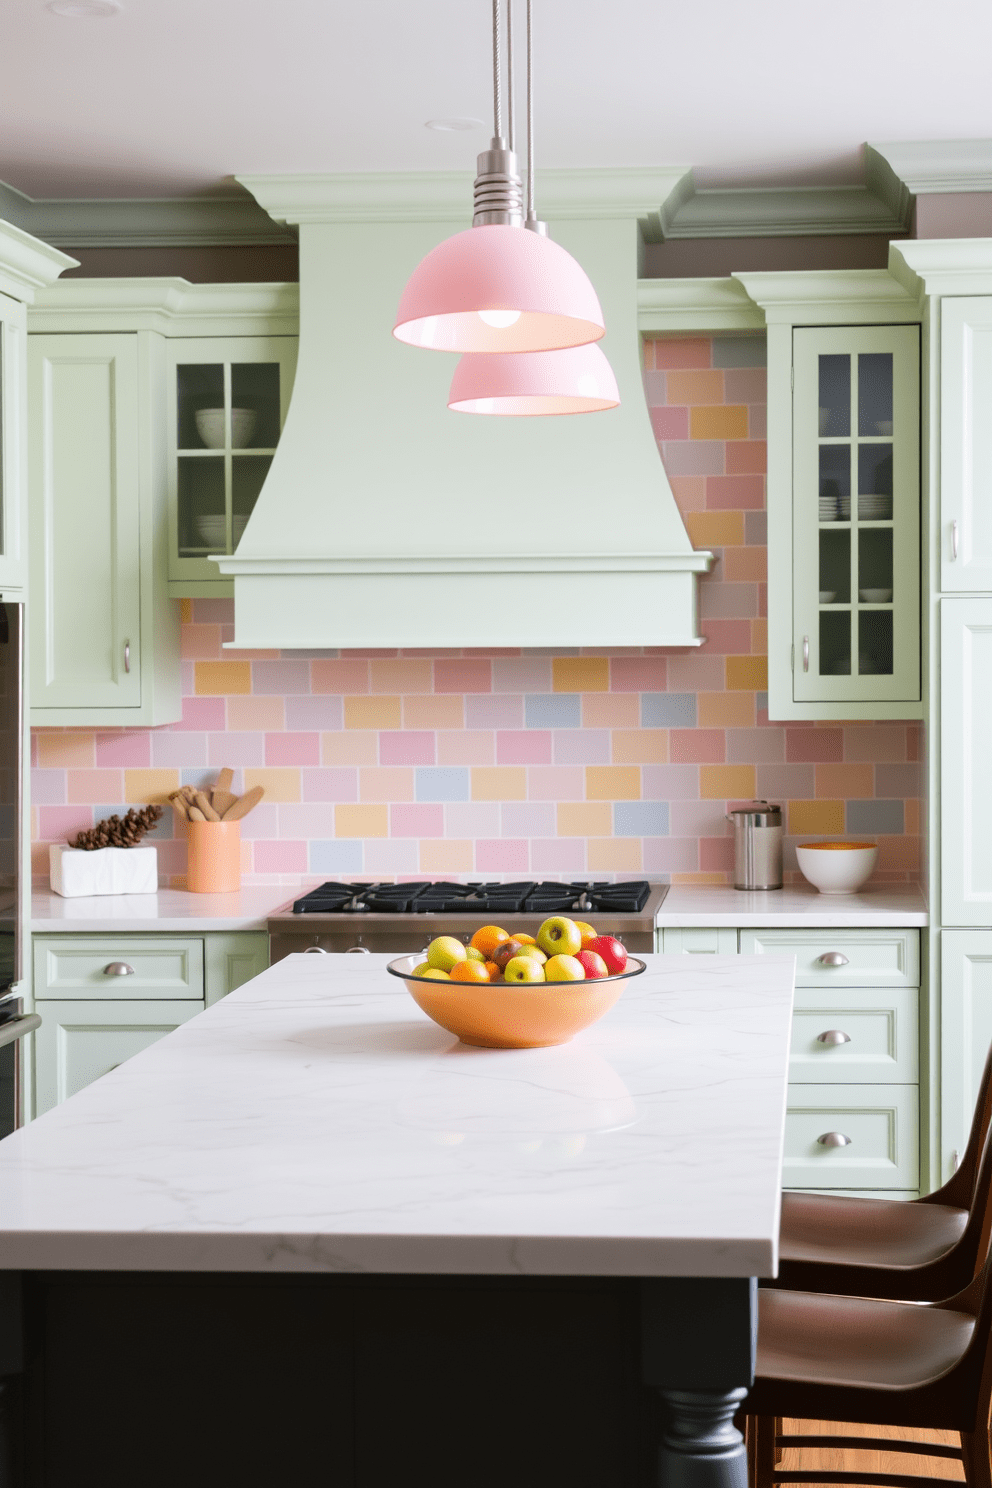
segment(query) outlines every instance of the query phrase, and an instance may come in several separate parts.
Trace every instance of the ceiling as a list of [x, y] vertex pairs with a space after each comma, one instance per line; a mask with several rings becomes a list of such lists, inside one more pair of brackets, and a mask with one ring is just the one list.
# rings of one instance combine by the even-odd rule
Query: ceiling
[[[424, 128], [428, 118], [491, 115], [489, 43], [490, 0], [347, 0], [125, 0], [119, 13], [106, 19], [73, 19], [52, 14], [43, 0], [2, 0], [4, 78], [0, 96], [0, 179], [33, 197], [175, 196], [223, 190], [235, 173], [471, 169], [490, 127], [447, 134]], [[992, 103], [987, 74], [992, 42], [992, 7], [984, 0], [755, 0], [711, 0], [705, 5], [636, 0], [535, 0], [538, 162], [557, 167], [692, 165], [699, 185], [835, 184], [860, 182], [862, 142], [992, 137]]]

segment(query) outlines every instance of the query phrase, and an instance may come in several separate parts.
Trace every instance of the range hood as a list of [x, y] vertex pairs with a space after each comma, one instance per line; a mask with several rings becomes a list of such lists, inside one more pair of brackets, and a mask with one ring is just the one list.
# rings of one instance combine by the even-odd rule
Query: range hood
[[666, 172], [560, 172], [541, 180], [541, 204], [555, 238], [579, 259], [600, 295], [609, 331], [602, 344], [617, 376], [622, 402], [619, 409], [571, 418], [498, 418], [453, 413], [445, 406], [456, 357], [410, 348], [390, 335], [397, 304], [408, 275], [431, 247], [468, 224], [472, 180], [460, 174], [353, 176], [250, 176], [238, 178], [277, 222], [299, 225], [300, 345], [295, 385], [281, 442], [236, 554], [216, 561], [235, 589], [235, 648], [693, 646], [701, 644], [696, 625], [696, 577], [712, 565], [712, 554], [693, 551], [658, 454], [643, 393], [637, 320], [638, 219], [656, 213], [672, 184]]

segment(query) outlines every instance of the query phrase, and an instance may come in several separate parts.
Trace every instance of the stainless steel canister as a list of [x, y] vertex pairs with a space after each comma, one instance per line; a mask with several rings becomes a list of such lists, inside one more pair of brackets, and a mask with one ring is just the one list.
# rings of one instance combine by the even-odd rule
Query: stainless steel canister
[[734, 887], [743, 890], [757, 890], [778, 889], [782, 888], [782, 814], [780, 806], [762, 800], [745, 807], [736, 808], [726, 816], [734, 828], [735, 862]]

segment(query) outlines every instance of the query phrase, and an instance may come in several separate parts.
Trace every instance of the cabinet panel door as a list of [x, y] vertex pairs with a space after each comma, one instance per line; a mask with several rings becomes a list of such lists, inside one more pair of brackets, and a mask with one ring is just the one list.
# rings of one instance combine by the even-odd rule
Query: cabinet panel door
[[799, 987], [796, 993], [790, 1060], [790, 1080], [794, 1083], [831, 1084], [915, 1084], [918, 1080], [919, 1063], [918, 990], [914, 988], [840, 990]]
[[204, 942], [206, 998], [206, 1005], [210, 1006], [265, 970], [269, 964], [268, 934], [264, 932], [241, 932], [206, 934]]
[[124, 335], [34, 335], [29, 337], [30, 481], [30, 557], [32, 592], [31, 665], [32, 704], [36, 707], [140, 707], [141, 695], [139, 613], [139, 430], [137, 337]]
[[942, 930], [941, 935], [941, 1135], [942, 1169], [939, 1181], [946, 1181], [955, 1167], [955, 1153], [961, 1155], [967, 1140], [986, 1054], [992, 1041], [992, 931]]
[[35, 998], [39, 1000], [133, 1000], [149, 998], [157, 1001], [185, 999], [204, 1000], [204, 942], [200, 939], [182, 940], [176, 937], [35, 937], [33, 941]]
[[920, 986], [919, 933], [916, 929], [867, 928], [863, 929], [760, 929], [742, 928], [740, 935], [741, 954], [796, 955], [796, 985], [841, 988]]
[[[887, 1086], [880, 1090], [871, 1085], [821, 1086], [790, 1084], [786, 1122], [783, 1187], [790, 1188], [886, 1189], [913, 1190], [919, 1181], [919, 1094], [917, 1086]], [[845, 1145], [826, 1145], [819, 1139], [830, 1134], [848, 1139]]]
[[25, 306], [0, 293], [0, 587], [3, 591], [22, 590], [25, 584], [24, 525], [26, 514], [26, 463], [24, 447], [23, 410], [25, 405], [26, 315]]
[[661, 931], [662, 941], [661, 948], [665, 954], [685, 954], [690, 955], [709, 954], [736, 955], [738, 951], [738, 933], [735, 928], [717, 927], [666, 927]]
[[989, 750], [992, 732], [992, 599], [943, 599], [940, 603], [941, 657], [941, 909], [944, 924], [980, 926], [992, 925], [992, 792], [989, 788]]
[[35, 1034], [36, 1066], [36, 1109], [39, 1116], [201, 1012], [204, 1004], [190, 1001], [62, 1002], [52, 1000], [42, 1004], [42, 1024]]
[[989, 431], [988, 410], [992, 403], [992, 296], [943, 298], [941, 305], [941, 379], [940, 402], [941, 455], [941, 588], [948, 591], [992, 590], [992, 436]]

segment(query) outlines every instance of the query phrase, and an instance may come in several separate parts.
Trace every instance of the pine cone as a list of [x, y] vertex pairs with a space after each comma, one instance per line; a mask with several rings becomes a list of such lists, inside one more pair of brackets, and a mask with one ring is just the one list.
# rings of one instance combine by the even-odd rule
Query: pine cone
[[70, 846], [87, 851], [92, 851], [107, 847], [127, 848], [137, 846], [148, 831], [152, 829], [163, 816], [162, 806], [152, 804], [137, 810], [130, 808], [123, 819], [116, 814], [96, 824], [92, 829], [79, 832], [74, 841], [70, 840]]

